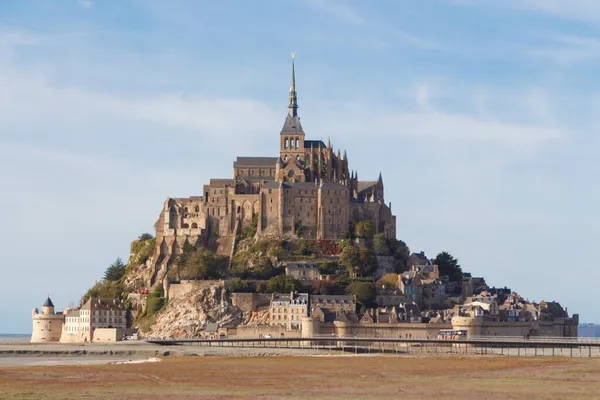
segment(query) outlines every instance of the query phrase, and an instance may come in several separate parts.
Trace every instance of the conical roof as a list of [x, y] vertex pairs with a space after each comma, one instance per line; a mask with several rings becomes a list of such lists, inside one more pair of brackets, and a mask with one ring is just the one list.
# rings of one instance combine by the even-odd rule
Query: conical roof
[[44, 304], [43, 303], [43, 307], [54, 307], [54, 305], [50, 298], [48, 296]]

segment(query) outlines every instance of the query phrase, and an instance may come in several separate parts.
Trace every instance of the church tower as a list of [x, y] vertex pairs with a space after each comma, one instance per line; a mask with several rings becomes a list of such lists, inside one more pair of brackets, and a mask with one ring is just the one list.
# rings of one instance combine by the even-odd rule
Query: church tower
[[280, 158], [283, 165], [281, 175], [277, 178], [281, 180], [293, 182], [305, 181], [305, 155], [304, 142], [305, 134], [302, 128], [298, 112], [297, 95], [296, 90], [294, 53], [292, 53], [292, 77], [289, 96], [288, 114], [280, 134]]

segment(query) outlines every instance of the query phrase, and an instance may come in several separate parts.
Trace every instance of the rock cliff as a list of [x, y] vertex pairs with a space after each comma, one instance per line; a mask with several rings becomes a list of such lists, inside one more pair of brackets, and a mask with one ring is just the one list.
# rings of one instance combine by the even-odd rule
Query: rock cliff
[[213, 287], [198, 290], [169, 300], [166, 306], [159, 311], [151, 328], [151, 330], [144, 335], [152, 337], [164, 337], [185, 338], [200, 337], [209, 322], [216, 322], [219, 326], [238, 325], [244, 321], [243, 311], [232, 305], [226, 288], [222, 286], [211, 286]]

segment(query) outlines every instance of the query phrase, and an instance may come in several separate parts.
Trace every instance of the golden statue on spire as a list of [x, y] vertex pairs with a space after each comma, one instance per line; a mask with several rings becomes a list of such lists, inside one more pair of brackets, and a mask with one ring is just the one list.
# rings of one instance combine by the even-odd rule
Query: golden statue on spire
[[295, 57], [295, 52], [293, 52], [291, 54], [293, 60]]

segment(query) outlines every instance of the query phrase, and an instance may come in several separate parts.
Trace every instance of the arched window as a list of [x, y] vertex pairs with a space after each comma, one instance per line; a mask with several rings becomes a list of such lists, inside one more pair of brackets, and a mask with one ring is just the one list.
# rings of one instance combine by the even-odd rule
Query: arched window
[[284, 148], [287, 149], [288, 147], [288, 138], [285, 138], [284, 141]]
[[299, 139], [296, 139], [295, 144], [295, 148], [298, 149], [299, 147]]
[[200, 207], [197, 205], [195, 208], [195, 212], [199, 212], [200, 211]]
[[189, 226], [186, 222], [186, 224], [183, 224], [183, 228], [189, 228]]
[[193, 229], [197, 229], [198, 227], [197, 223], [192, 223], [192, 227]]

